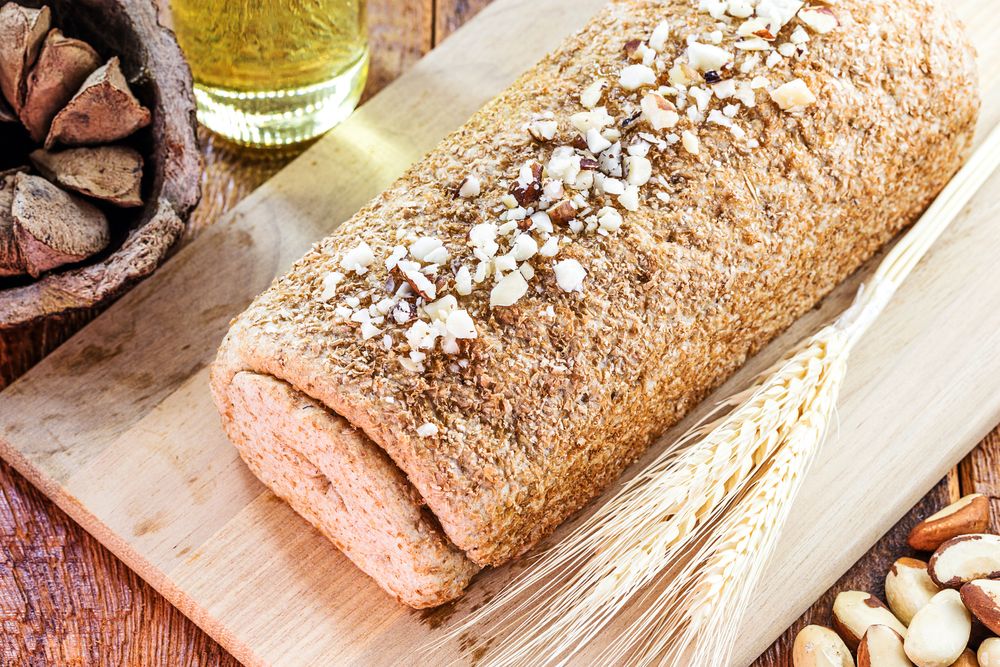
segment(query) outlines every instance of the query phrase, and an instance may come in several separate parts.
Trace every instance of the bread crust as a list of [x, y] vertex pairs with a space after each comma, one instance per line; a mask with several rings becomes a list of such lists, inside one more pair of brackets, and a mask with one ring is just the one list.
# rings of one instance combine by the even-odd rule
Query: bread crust
[[[410, 373], [399, 365], [399, 350], [385, 350], [378, 337], [363, 342], [355, 325], [333, 315], [336, 304], [322, 301], [323, 279], [362, 240], [381, 258], [389, 254], [400, 226], [437, 236], [450, 246], [463, 246], [470, 227], [494, 215], [481, 201], [455, 198], [455, 190], [470, 171], [482, 176], [482, 202], [496, 202], [521, 164], [539, 156], [540, 148], [523, 129], [533, 115], [552, 110], [558, 118], [578, 112], [580, 91], [598, 75], [609, 77], [621, 66], [623, 43], [647, 35], [666, 17], [674, 24], [668, 49], [682, 50], [684, 35], [711, 31], [716, 22], [684, 0], [626, 0], [612, 3], [583, 29], [494, 100], [358, 214], [313, 248], [235, 321], [213, 370], [213, 391], [227, 421], [232, 378], [245, 369], [280, 379], [349, 422], [392, 459], [439, 521], [448, 539], [478, 565], [498, 565], [524, 552], [614, 480], [647, 446], [772, 338], [810, 308], [923, 211], [960, 165], [970, 146], [979, 105], [973, 52], [954, 18], [930, 0], [843, 0], [840, 28], [811, 42], [809, 56], [785, 60], [772, 70], [774, 80], [804, 79], [818, 100], [802, 112], [791, 115], [766, 102], [747, 110], [747, 124], [761, 144], [752, 150], [737, 146], [726, 128], [704, 125], [699, 155], [667, 150], [654, 159], [656, 173], [670, 174], [668, 204], [645, 199], [615, 237], [575, 236], [558, 257], [577, 259], [587, 270], [587, 289], [568, 293], [557, 288], [551, 267], [538, 266], [533, 283], [541, 286], [508, 308], [490, 308], [486, 289], [461, 298], [480, 330], [464, 351], [469, 366], [458, 370], [448, 355], [429, 355], [424, 373]], [[386, 280], [386, 270], [378, 261], [367, 276], [345, 278], [344, 292], [352, 293]], [[616, 118], [624, 102], [620, 91], [609, 90], [603, 102]], [[437, 426], [437, 435], [420, 437], [416, 429], [425, 423]]]

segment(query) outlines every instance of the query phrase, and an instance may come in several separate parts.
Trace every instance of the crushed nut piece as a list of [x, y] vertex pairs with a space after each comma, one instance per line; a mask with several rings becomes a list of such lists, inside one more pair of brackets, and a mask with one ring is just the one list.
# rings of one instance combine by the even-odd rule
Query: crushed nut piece
[[836, 28], [839, 24], [837, 17], [833, 10], [828, 7], [807, 7], [798, 12], [798, 18], [807, 26], [815, 32], [819, 34], [825, 34], [830, 32]]
[[490, 307], [506, 307], [514, 304], [528, 291], [528, 284], [521, 273], [517, 271], [513, 271], [502, 278], [493, 288], [490, 294]]
[[430, 437], [438, 434], [439, 429], [435, 424], [428, 422], [423, 424], [416, 429], [417, 434], [421, 437]]
[[781, 109], [786, 111], [799, 110], [816, 102], [816, 98], [807, 85], [802, 79], [796, 78], [780, 86], [769, 93], [772, 100], [778, 104]]
[[689, 130], [685, 130], [682, 132], [681, 139], [682, 145], [687, 152], [691, 154], [698, 154], [700, 149], [700, 143], [698, 137]]
[[481, 182], [479, 178], [476, 174], [469, 174], [462, 182], [459, 187], [457, 193], [458, 197], [465, 198], [474, 198], [479, 196], [481, 192]]
[[719, 47], [709, 44], [692, 41], [688, 46], [688, 61], [691, 67], [701, 72], [705, 72], [713, 70], [719, 70], [733, 60], [733, 54]]
[[588, 109], [592, 109], [599, 104], [603, 90], [607, 83], [604, 79], [597, 79], [585, 89], [581, 94], [581, 104]]
[[542, 165], [536, 161], [532, 161], [522, 166], [517, 181], [511, 185], [510, 193], [514, 198], [519, 206], [526, 207], [535, 204], [539, 200], [542, 190], [541, 178], [543, 171]]
[[564, 199], [546, 211], [552, 223], [557, 224], [564, 224], [576, 217], [576, 208], [569, 199]]
[[657, 131], [676, 126], [680, 118], [678, 113], [674, 104], [658, 93], [650, 92], [645, 95], [640, 103], [643, 116], [652, 128]]
[[586, 271], [576, 259], [566, 259], [560, 261], [555, 264], [554, 269], [557, 285], [565, 292], [583, 292], [583, 283], [587, 275]]
[[626, 90], [631, 91], [636, 90], [644, 86], [652, 86], [656, 84], [656, 74], [650, 67], [641, 64], [627, 66], [620, 72], [620, 85]]

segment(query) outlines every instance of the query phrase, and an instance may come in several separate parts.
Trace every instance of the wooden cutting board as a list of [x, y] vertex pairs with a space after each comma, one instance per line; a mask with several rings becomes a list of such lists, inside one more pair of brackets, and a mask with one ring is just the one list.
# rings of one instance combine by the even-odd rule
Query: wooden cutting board
[[[252, 664], [440, 664], [451, 658], [474, 663], [487, 641], [470, 634], [429, 654], [421, 649], [484, 597], [497, 590], [524, 562], [482, 575], [461, 603], [421, 613], [399, 606], [250, 475], [222, 434], [207, 388], [207, 367], [230, 319], [318, 239], [327, 234], [599, 8], [603, 0], [499, 0], [179, 254], [160, 271], [0, 395], [0, 454], [244, 663]], [[808, 480], [740, 636], [736, 664], [747, 664], [1000, 420], [1000, 174], [996, 174], [924, 262], [856, 352], [839, 409], [839, 425]], [[846, 305], [865, 272], [861, 272], [751, 362], [720, 392], [727, 393]], [[1000, 13], [996, 1], [951, 0], [968, 25], [984, 65], [1000, 61]], [[1000, 74], [994, 65], [982, 69], [985, 103], [979, 136], [1000, 121]], [[667, 445], [683, 424], [662, 439], [646, 459]]]

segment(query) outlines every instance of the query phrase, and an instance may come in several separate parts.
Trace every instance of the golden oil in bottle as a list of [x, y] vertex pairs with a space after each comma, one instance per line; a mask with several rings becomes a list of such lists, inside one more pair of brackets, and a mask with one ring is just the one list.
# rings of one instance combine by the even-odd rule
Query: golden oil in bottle
[[172, 19], [177, 37], [193, 71], [200, 121], [212, 130], [241, 144], [260, 146], [278, 146], [304, 141], [323, 133], [347, 117], [357, 104], [367, 77], [368, 49], [364, 0], [171, 0]]

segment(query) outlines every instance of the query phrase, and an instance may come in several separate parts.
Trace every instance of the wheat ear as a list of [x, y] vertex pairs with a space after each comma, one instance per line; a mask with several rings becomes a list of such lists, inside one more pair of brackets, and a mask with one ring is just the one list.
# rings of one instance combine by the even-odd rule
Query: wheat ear
[[802, 480], [823, 441], [835, 406], [851, 349], [884, 308], [902, 282], [1000, 162], [1000, 129], [995, 129], [918, 222], [885, 258], [867, 287], [862, 287], [852, 307], [756, 380], [751, 387], [723, 403], [731, 412], [688, 433], [676, 446], [656, 460], [563, 541], [540, 555], [531, 569], [449, 634], [451, 638], [475, 625], [485, 624], [500, 637], [484, 658], [491, 665], [564, 664], [616, 618], [631, 600], [641, 596], [646, 610], [609, 641], [603, 657], [610, 661], [629, 660], [640, 664], [719, 665], [727, 663], [742, 614], [777, 539]]
[[661, 663], [704, 665], [727, 665], [739, 625], [738, 621], [771, 551], [808, 467], [819, 448], [835, 408], [836, 393], [846, 372], [848, 337], [844, 330], [830, 326], [811, 338], [796, 355], [798, 363], [786, 366], [783, 372], [806, 367], [815, 383], [803, 383], [795, 397], [801, 401], [799, 417], [783, 428], [777, 450], [753, 476], [742, 481], [745, 491], [734, 506], [722, 512], [708, 537], [690, 559], [684, 576], [668, 578], [659, 588], [654, 602], [604, 651], [607, 663], [626, 661], [639, 665]]

